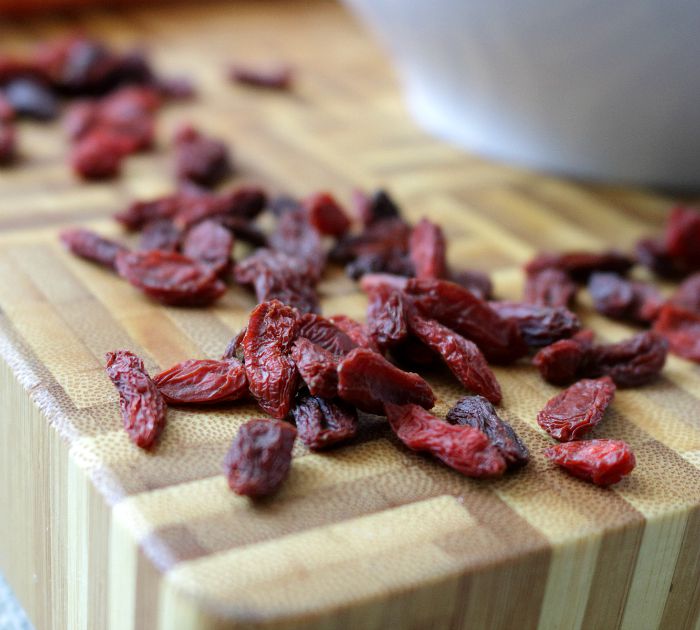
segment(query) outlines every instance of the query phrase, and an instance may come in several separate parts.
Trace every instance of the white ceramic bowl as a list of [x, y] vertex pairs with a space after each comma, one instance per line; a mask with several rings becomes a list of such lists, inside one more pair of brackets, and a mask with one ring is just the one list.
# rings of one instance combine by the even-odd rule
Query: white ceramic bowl
[[345, 0], [366, 21], [392, 55], [404, 85], [410, 110], [425, 128], [468, 149], [501, 160], [585, 178], [691, 188], [700, 186], [700, 0]]

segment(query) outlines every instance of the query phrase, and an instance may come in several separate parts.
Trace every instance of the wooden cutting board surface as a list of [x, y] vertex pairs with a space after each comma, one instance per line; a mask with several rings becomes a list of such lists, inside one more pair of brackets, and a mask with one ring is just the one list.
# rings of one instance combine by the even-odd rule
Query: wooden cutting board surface
[[[0, 505], [10, 506], [10, 518], [0, 519], [0, 564], [39, 628], [221, 628], [225, 627], [430, 628], [689, 628], [698, 623], [698, 566], [700, 531], [700, 377], [697, 366], [671, 357], [660, 381], [641, 389], [620, 391], [595, 436], [622, 438], [634, 447], [639, 465], [630, 477], [608, 491], [587, 485], [549, 466], [541, 454], [550, 441], [535, 422], [536, 413], [556, 391], [526, 365], [495, 369], [504, 391], [503, 413], [528, 444], [534, 459], [526, 469], [497, 481], [472, 481], [401, 447], [382, 422], [365, 424], [355, 444], [326, 454], [314, 454], [297, 444], [291, 476], [277, 497], [256, 505], [229, 492], [221, 472], [222, 457], [241, 423], [260, 414], [252, 405], [204, 410], [170, 409], [162, 444], [150, 455], [132, 446], [122, 430], [116, 393], [102, 370], [104, 352], [126, 346], [144, 357], [152, 372], [191, 357], [218, 357], [254, 303], [243, 291], [232, 290], [213, 308], [197, 310], [156, 306], [113, 275], [65, 254], [55, 238], [60, 227], [81, 223], [109, 235], [121, 236], [109, 216], [132, 198], [158, 195], [172, 188], [167, 144], [175, 123], [187, 119], [232, 142], [241, 180], [300, 195], [327, 188], [347, 201], [353, 187], [387, 186], [415, 220], [426, 214], [446, 228], [452, 265], [492, 271], [499, 296], [517, 298], [522, 290], [521, 264], [540, 249], [630, 247], [636, 238], [659, 229], [671, 198], [641, 190], [588, 186], [492, 164], [449, 147], [419, 131], [403, 109], [397, 85], [382, 54], [339, 6], [324, 2], [250, 2], [91, 13], [80, 18], [81, 28], [120, 44], [145, 40], [162, 70], [196, 75], [202, 94], [196, 104], [171, 106], [159, 119], [162, 151], [129, 159], [124, 176], [114, 183], [78, 185], [65, 164], [66, 142], [56, 125], [25, 124], [21, 128], [24, 164], [0, 173], [0, 449]], [[223, 77], [227, 60], [286, 60], [298, 66], [298, 85], [292, 94], [265, 93], [228, 84]], [[338, 269], [322, 282], [323, 312], [363, 317], [365, 301]], [[73, 22], [58, 19], [0, 25], [0, 41], [11, 48], [64, 32]], [[582, 291], [579, 313], [604, 339], [618, 340], [634, 331], [593, 314]], [[448, 376], [432, 375], [441, 415], [463, 392]]]

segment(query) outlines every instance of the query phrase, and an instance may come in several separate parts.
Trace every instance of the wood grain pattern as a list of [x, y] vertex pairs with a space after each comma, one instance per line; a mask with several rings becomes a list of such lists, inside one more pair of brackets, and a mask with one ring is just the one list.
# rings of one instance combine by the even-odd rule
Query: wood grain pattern
[[[0, 565], [39, 629], [391, 628], [692, 628], [700, 625], [700, 432], [698, 367], [672, 357], [661, 380], [643, 389], [622, 391], [595, 436], [625, 438], [636, 451], [639, 464], [633, 475], [609, 491], [589, 486], [553, 469], [541, 455], [549, 440], [536, 424], [536, 413], [556, 391], [526, 365], [494, 369], [504, 389], [504, 413], [529, 445], [534, 461], [520, 473], [496, 481], [473, 482], [402, 448], [380, 420], [364, 426], [355, 444], [320, 456], [297, 444], [291, 477], [274, 500], [255, 505], [229, 492], [221, 472], [222, 458], [239, 425], [258, 412], [252, 404], [207, 410], [171, 409], [163, 441], [153, 455], [134, 449], [121, 429], [116, 394], [102, 370], [104, 352], [120, 347], [133, 349], [153, 372], [185, 358], [218, 356], [254, 304], [249, 295], [235, 289], [213, 308], [201, 310], [166, 308], [151, 303], [113, 275], [67, 255], [55, 238], [60, 227], [80, 222], [108, 235], [122, 236], [108, 216], [132, 198], [161, 194], [172, 186], [167, 148], [173, 127], [186, 118], [233, 143], [240, 168], [238, 179], [298, 195], [329, 188], [347, 200], [353, 187], [388, 186], [414, 221], [426, 214], [446, 227], [451, 264], [493, 271], [499, 295], [517, 299], [523, 286], [520, 265], [539, 249], [628, 247], [640, 236], [658, 229], [670, 198], [647, 191], [577, 184], [483, 161], [426, 136], [408, 119], [386, 61], [355, 23], [335, 3], [312, 2], [203, 4], [86, 14], [78, 25], [117, 44], [147, 40], [161, 69], [197, 75], [203, 96], [197, 103], [170, 107], [159, 120], [161, 151], [129, 160], [124, 177], [116, 183], [77, 185], [65, 165], [66, 142], [57, 126], [21, 125], [24, 166], [0, 172], [0, 505], [9, 507], [10, 518], [0, 519]], [[227, 61], [278, 59], [298, 65], [298, 84], [292, 94], [267, 93], [227, 84], [222, 75]], [[363, 316], [365, 301], [337, 269], [321, 283], [323, 312]], [[13, 49], [76, 25], [55, 17], [26, 25], [0, 23], [0, 42]], [[583, 319], [605, 339], [619, 340], [632, 330], [593, 314], [584, 293], [579, 306]], [[451, 379], [436, 374], [437, 413], [444, 413], [462, 392]]]

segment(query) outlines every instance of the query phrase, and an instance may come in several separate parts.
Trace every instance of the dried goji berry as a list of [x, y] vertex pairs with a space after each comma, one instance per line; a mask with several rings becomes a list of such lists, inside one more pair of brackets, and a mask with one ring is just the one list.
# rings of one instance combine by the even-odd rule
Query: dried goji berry
[[619, 387], [637, 387], [653, 381], [661, 371], [665, 363], [668, 349], [668, 342], [657, 332], [647, 331], [617, 343], [594, 345], [588, 353], [585, 369], [588, 376], [599, 376], [606, 375], [611, 377]]
[[675, 278], [682, 277], [686, 273], [678, 261], [673, 258], [667, 251], [662, 239], [652, 238], [646, 238], [638, 241], [635, 247], [635, 254], [638, 262], [653, 271], [656, 275], [667, 278]]
[[648, 283], [628, 280], [613, 273], [606, 273], [596, 272], [591, 275], [588, 284], [588, 289], [593, 301], [595, 310], [611, 318], [631, 320], [635, 322], [648, 323], [655, 319], [662, 304], [663, 300], [657, 289]]
[[574, 280], [578, 282], [585, 282], [594, 271], [608, 271], [623, 274], [627, 273], [633, 265], [633, 260], [628, 256], [616, 251], [607, 251], [599, 253], [580, 251], [574, 251], [558, 254], [542, 253], [525, 265], [525, 270], [528, 275], [542, 271], [549, 268], [555, 268], [564, 271]]
[[231, 233], [214, 220], [208, 220], [200, 223], [193, 227], [186, 233], [182, 245], [182, 253], [187, 256], [209, 267], [219, 276], [225, 276], [232, 266], [231, 254], [234, 242]]
[[516, 324], [525, 343], [531, 347], [540, 347], [548, 345], [560, 339], [570, 337], [580, 329], [580, 322], [577, 316], [565, 307], [558, 307], [540, 306], [524, 303], [504, 301], [489, 302], [492, 309], [505, 320], [511, 321]]
[[[393, 252], [407, 257], [411, 228], [403, 219], [396, 217], [394, 218], [387, 218], [374, 222], [368, 226], [359, 234], [355, 235], [347, 234], [338, 240], [331, 251], [330, 256], [335, 262], [346, 263], [351, 261], [358, 257], [376, 255], [387, 257], [389, 253]], [[376, 271], [383, 271], [381, 268]]]
[[99, 128], [82, 136], [74, 146], [71, 155], [71, 164], [75, 173], [85, 179], [103, 179], [115, 177], [120, 171], [122, 162], [125, 156], [131, 152], [131, 145], [128, 139], [104, 129]]
[[700, 362], [700, 315], [672, 304], [668, 304], [661, 308], [659, 316], [654, 324], [654, 330], [666, 339], [671, 350], [674, 354], [695, 362]]
[[69, 251], [80, 257], [116, 270], [116, 257], [121, 252], [128, 252], [127, 248], [119, 243], [102, 237], [92, 231], [85, 229], [63, 230], [60, 235], [60, 239]]
[[447, 277], [446, 247], [445, 238], [441, 228], [436, 224], [431, 222], [424, 217], [413, 229], [409, 243], [410, 255], [417, 278], [439, 279]]
[[596, 379], [582, 379], [548, 401], [544, 408], [538, 413], [537, 422], [549, 435], [560, 441], [569, 441], [579, 438], [602, 420], [605, 411], [612, 400], [616, 389], [615, 384], [609, 376]]
[[372, 273], [364, 275], [360, 281], [360, 287], [365, 293], [370, 294], [375, 291], [379, 291], [391, 289], [395, 289], [399, 291], [403, 291], [408, 283], [408, 278], [406, 277], [385, 273]]
[[366, 226], [388, 219], [397, 219], [401, 217], [401, 212], [399, 207], [386, 190], [377, 190], [370, 196], [366, 196], [360, 197], [360, 194], [356, 194], [356, 208], [359, 216]]
[[330, 316], [328, 320], [348, 336], [356, 346], [370, 349], [377, 352], [378, 348], [370, 336], [366, 326], [345, 315], [339, 315]]
[[493, 292], [493, 286], [491, 280], [487, 274], [483, 272], [474, 270], [464, 270], [460, 271], [451, 271], [448, 278], [453, 282], [463, 287], [468, 290], [473, 294], [483, 300], [491, 299]]
[[541, 349], [534, 356], [533, 363], [546, 381], [555, 385], [567, 385], [585, 373], [585, 365], [588, 359], [588, 349], [574, 339], [563, 339]]
[[288, 475], [291, 465], [293, 447], [297, 432], [293, 426], [286, 422], [261, 418], [250, 420], [241, 426], [225, 458], [224, 467], [229, 486], [237, 494], [256, 498], [269, 495], [277, 491]]
[[391, 348], [390, 354], [396, 363], [404, 367], [423, 368], [430, 367], [440, 363], [442, 356], [423, 343], [418, 338], [413, 336], [409, 336]]
[[305, 313], [300, 318], [300, 328], [299, 333], [300, 337], [304, 337], [328, 351], [336, 355], [342, 355], [346, 354], [358, 345], [346, 334], [331, 321], [319, 315], [312, 313]]
[[433, 408], [435, 401], [435, 397], [429, 385], [417, 374], [401, 370], [390, 363], [379, 354], [364, 348], [357, 348], [343, 358], [338, 368], [338, 391], [341, 398], [367, 412], [377, 414], [383, 414], [385, 403], [405, 404], [415, 403], [427, 408]]
[[475, 344], [435, 321], [427, 319], [410, 309], [408, 315], [408, 324], [410, 332], [431, 349], [440, 355], [448, 367], [465, 388], [483, 396], [495, 404], [500, 404], [502, 397], [500, 386], [482, 353]]
[[162, 396], [146, 371], [142, 360], [134, 354], [126, 350], [118, 350], [106, 354], [106, 372], [119, 393], [120, 408], [124, 426], [131, 440], [138, 446], [145, 449], [152, 447], [165, 425], [166, 415], [166, 405]]
[[299, 337], [295, 342], [291, 350], [291, 354], [300, 375], [312, 395], [330, 399], [336, 397], [338, 393], [338, 357], [331, 352], [303, 337]]
[[528, 450], [510, 424], [501, 419], [491, 403], [485, 398], [481, 396], [468, 396], [460, 399], [447, 414], [446, 420], [453, 424], [470, 426], [484, 433], [499, 451], [510, 468], [524, 465], [529, 461], [529, 454]]
[[182, 239], [182, 231], [169, 219], [156, 219], [146, 224], [142, 231], [139, 243], [139, 249], [144, 250], [160, 250], [172, 252], [178, 251], [180, 247]]
[[230, 80], [240, 83], [255, 87], [279, 90], [288, 90], [292, 87], [293, 75], [293, 71], [291, 67], [286, 65], [279, 65], [265, 68], [261, 67], [253, 67], [237, 64], [235, 64], [229, 68], [228, 75]]
[[236, 240], [248, 243], [254, 247], [266, 247], [268, 243], [266, 234], [251, 221], [237, 217], [229, 216], [216, 217], [216, 219], [231, 232]]
[[232, 159], [228, 148], [225, 143], [206, 136], [190, 126], [186, 126], [178, 130], [175, 139], [175, 163], [176, 175], [179, 179], [188, 180], [205, 187], [214, 187], [229, 176], [233, 172]]
[[299, 330], [298, 314], [296, 310], [278, 301], [274, 300], [260, 304], [252, 311], [242, 343], [250, 392], [256, 399], [262, 410], [276, 418], [282, 419], [289, 413], [297, 386], [297, 370], [293, 360], [289, 355]]
[[574, 476], [604, 487], [617, 483], [634, 469], [636, 462], [634, 454], [628, 445], [621, 440], [596, 439], [557, 444], [545, 450], [544, 454], [549, 460], [558, 465]]
[[17, 146], [15, 128], [11, 123], [5, 122], [0, 122], [0, 166], [5, 166], [14, 162], [17, 156]]
[[414, 275], [415, 272], [413, 263], [408, 253], [403, 248], [393, 247], [380, 252], [363, 254], [347, 264], [345, 268], [346, 275], [355, 280], [360, 278], [367, 274], [378, 274], [383, 273], [409, 277]]
[[177, 253], [154, 250], [155, 251], [119, 253], [116, 259], [116, 268], [119, 274], [135, 286], [154, 299], [168, 305], [191, 306], [203, 306], [211, 303], [220, 297], [225, 292], [226, 287], [211, 269], [187, 257]]
[[299, 437], [303, 443], [313, 450], [320, 450], [349, 440], [356, 434], [358, 423], [356, 410], [342, 401], [330, 400], [312, 396], [303, 396], [296, 404], [292, 411], [293, 418], [296, 424]]
[[412, 404], [399, 405], [387, 404], [387, 416], [390, 424], [399, 439], [411, 450], [428, 452], [450, 467], [469, 477], [493, 477], [502, 475], [506, 467], [505, 459], [484, 433], [468, 425], [452, 425], [437, 418], [419, 406]]
[[133, 202], [123, 211], [114, 215], [116, 220], [129, 230], [139, 230], [149, 223], [162, 219], [172, 219], [175, 215], [179, 206], [177, 195], [168, 195], [150, 200]]
[[533, 273], [528, 273], [526, 277], [523, 300], [524, 302], [541, 306], [562, 307], [567, 307], [573, 302], [577, 289], [576, 285], [565, 271], [555, 268], [547, 268]]
[[303, 204], [306, 210], [309, 222], [319, 233], [330, 236], [339, 237], [346, 233], [350, 227], [351, 223], [344, 210], [332, 195], [326, 192], [321, 192], [313, 195], [306, 199]]
[[0, 92], [0, 123], [7, 123], [12, 121], [15, 117], [15, 112], [10, 103], [4, 95]]
[[382, 352], [398, 344], [408, 337], [408, 332], [403, 294], [398, 291], [383, 286], [369, 293], [369, 301], [367, 311], [367, 327], [371, 337]]
[[326, 255], [323, 248], [320, 235], [309, 223], [305, 212], [301, 210], [284, 213], [279, 219], [276, 228], [269, 237], [270, 248], [280, 252], [304, 262], [307, 272], [315, 279], [321, 278], [326, 262]]
[[695, 273], [684, 280], [669, 299], [670, 303], [685, 310], [690, 311], [700, 316], [700, 273]]
[[502, 363], [513, 361], [527, 354], [527, 348], [514, 321], [504, 319], [486, 303], [459, 285], [443, 280], [430, 280], [410, 279], [406, 286], [405, 292], [425, 316], [434, 319], [466, 338], [474, 342], [489, 360]]
[[682, 268], [687, 271], [692, 271], [700, 269], [700, 252], [698, 246], [700, 239], [700, 211], [690, 207], [678, 206], [672, 209], [667, 222], [664, 238], [664, 247], [669, 256]]
[[246, 374], [244, 366], [235, 359], [224, 360], [220, 361], [208, 360], [188, 360], [177, 364], [157, 375], [153, 379], [162, 395], [168, 403], [183, 404], [194, 404], [228, 402], [237, 400], [247, 395], [248, 391]]

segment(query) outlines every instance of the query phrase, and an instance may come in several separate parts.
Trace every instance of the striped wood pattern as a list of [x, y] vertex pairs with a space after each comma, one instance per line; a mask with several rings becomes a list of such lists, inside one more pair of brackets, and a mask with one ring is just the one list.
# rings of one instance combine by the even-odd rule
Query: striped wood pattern
[[[114, 184], [76, 185], [64, 163], [65, 142], [56, 126], [22, 125], [25, 165], [0, 173], [0, 420], [0, 505], [10, 506], [9, 518], [0, 518], [0, 562], [38, 629], [295, 628], [693, 628], [699, 623], [700, 384], [697, 367], [672, 357], [661, 381], [644, 389], [620, 392], [596, 435], [624, 438], [634, 446], [640, 465], [631, 477], [609, 491], [583, 484], [550, 467], [540, 454], [549, 441], [535, 423], [536, 412], [555, 391], [526, 366], [495, 369], [505, 393], [504, 413], [528, 443], [534, 460], [524, 471], [497, 481], [474, 483], [400, 447], [382, 422], [365, 426], [355, 445], [320, 456], [297, 445], [291, 477], [275, 499], [255, 506], [229, 492], [220, 473], [222, 456], [240, 424], [257, 411], [251, 406], [206, 411], [171, 409], [163, 442], [153, 455], [132, 447], [121, 429], [115, 392], [101, 369], [105, 351], [126, 346], [143, 356], [153, 372], [188, 357], [218, 356], [253, 304], [248, 295], [233, 290], [215, 307], [204, 311], [155, 306], [111, 274], [64, 254], [55, 237], [60, 226], [79, 222], [111, 235], [119, 232], [107, 216], [133, 197], [157, 195], [171, 186], [167, 151], [130, 159], [124, 177]], [[670, 198], [640, 190], [586, 186], [492, 164], [454, 149], [421, 133], [403, 111], [394, 79], [378, 50], [338, 6], [323, 2], [250, 2], [91, 13], [81, 18], [81, 27], [119, 43], [146, 39], [162, 69], [197, 74], [204, 96], [196, 105], [171, 107], [160, 120], [164, 148], [174, 123], [187, 117], [234, 144], [243, 179], [299, 195], [324, 187], [347, 199], [353, 187], [389, 186], [414, 221], [425, 213], [446, 227], [453, 265], [493, 270], [499, 295], [516, 298], [521, 290], [520, 264], [540, 248], [628, 246], [639, 236], [658, 229]], [[269, 94], [229, 85], [221, 77], [228, 59], [269, 59], [279, 57], [299, 66], [299, 85], [292, 95]], [[353, 285], [336, 272], [323, 283], [323, 310], [362, 316], [365, 304]], [[10, 48], [62, 32], [72, 23], [57, 19], [0, 25], [0, 41]], [[580, 310], [588, 323], [607, 339], [624, 338], [631, 330], [593, 315], [583, 298]], [[451, 380], [434, 376], [440, 414], [462, 393]]]

